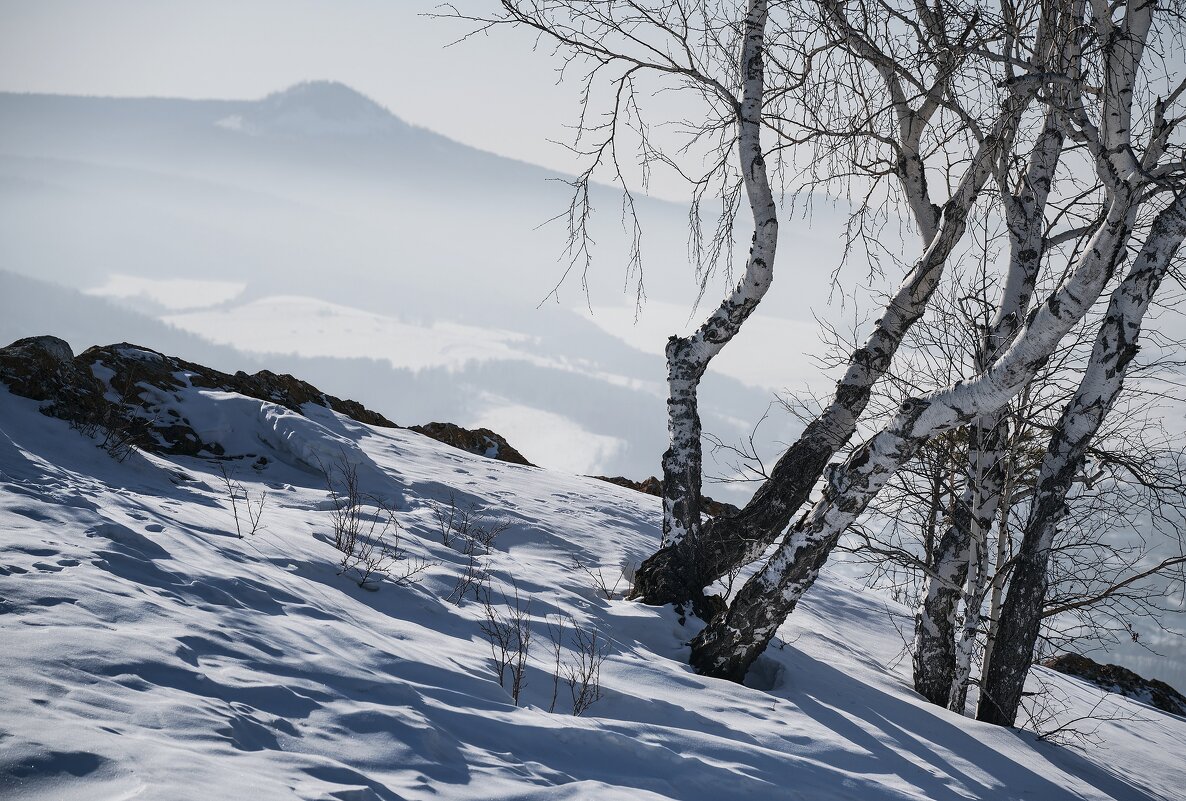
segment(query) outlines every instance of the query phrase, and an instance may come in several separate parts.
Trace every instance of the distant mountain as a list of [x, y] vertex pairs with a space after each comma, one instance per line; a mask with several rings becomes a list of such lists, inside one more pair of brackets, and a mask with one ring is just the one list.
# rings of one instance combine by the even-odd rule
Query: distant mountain
[[[568, 207], [567, 176], [463, 145], [429, 130], [410, 125], [366, 97], [339, 83], [310, 81], [253, 101], [143, 99], [0, 93], [0, 267], [87, 287], [86, 274], [146, 271], [173, 275], [244, 274], [298, 282], [332, 264], [335, 275], [361, 279], [379, 272], [413, 278], [416, 293], [435, 291], [441, 272], [430, 282], [415, 281], [416, 269], [456, 264], [467, 272], [461, 280], [488, 293], [508, 283], [537, 303], [562, 276], [563, 224], [539, 227]], [[686, 261], [686, 211], [675, 204], [639, 198], [638, 207], [646, 223], [647, 268], [653, 297], [670, 296], [669, 285], [682, 285], [681, 303], [694, 296]], [[613, 189], [594, 187], [593, 231], [599, 268], [589, 275], [602, 303], [621, 299], [628, 244], [620, 223], [620, 197]]]
[[249, 105], [243, 112], [218, 120], [215, 124], [226, 129], [258, 136], [348, 136], [352, 137], [403, 134], [409, 133], [412, 127], [369, 98], [341, 83], [329, 81], [312, 81], [302, 83], [269, 95], [260, 101]]
[[140, 168], [186, 176], [228, 180], [238, 185], [259, 178], [281, 179], [284, 190], [309, 189], [309, 185], [292, 181], [294, 169], [343, 180], [360, 178], [398, 181], [387, 190], [402, 188], [399, 180], [417, 182], [417, 191], [429, 191], [438, 183], [461, 180], [471, 188], [495, 179], [501, 191], [540, 190], [543, 180], [561, 176], [539, 167], [468, 147], [431, 131], [408, 124], [382, 106], [343, 84], [326, 81], [302, 83], [254, 101], [186, 100], [160, 98], [120, 98], [0, 93], [0, 154], [30, 158], [80, 161]]

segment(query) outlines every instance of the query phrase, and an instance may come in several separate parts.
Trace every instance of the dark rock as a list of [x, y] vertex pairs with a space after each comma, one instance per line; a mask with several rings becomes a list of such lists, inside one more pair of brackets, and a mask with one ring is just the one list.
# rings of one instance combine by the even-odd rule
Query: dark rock
[[1080, 654], [1066, 653], [1041, 661], [1041, 665], [1056, 671], [1083, 679], [1105, 690], [1129, 697], [1175, 715], [1186, 716], [1186, 697], [1164, 682], [1154, 679], [1147, 679], [1128, 669], [1117, 665], [1100, 663]]
[[187, 386], [233, 392], [286, 406], [299, 414], [306, 403], [323, 406], [364, 423], [384, 427], [397, 427], [392, 421], [354, 401], [335, 398], [292, 376], [263, 371], [251, 375], [241, 372], [231, 375], [129, 343], [93, 347], [74, 357], [67, 342], [46, 336], [19, 340], [0, 350], [0, 378], [14, 394], [43, 401], [42, 412], [67, 420], [83, 430], [106, 432], [116, 429], [134, 445], [155, 452], [190, 455], [223, 455], [220, 444], [203, 442], [189, 424], [171, 404]]
[[[185, 455], [224, 455], [220, 443], [203, 441], [173, 403], [181, 401], [181, 391], [189, 386], [236, 393], [274, 403], [301, 414], [306, 403], [323, 406], [367, 425], [395, 428], [395, 423], [355, 401], [336, 398], [295, 377], [263, 370], [251, 375], [241, 371], [232, 375], [130, 343], [92, 347], [75, 357], [66, 341], [47, 336], [22, 339], [0, 350], [0, 379], [15, 394], [42, 402], [42, 412], [71, 422], [85, 432], [103, 435], [105, 443], [115, 431], [119, 442], [155, 452]], [[449, 423], [432, 423], [410, 429], [468, 452], [516, 464], [533, 466], [502, 437], [489, 429], [468, 430]]]
[[41, 410], [46, 414], [68, 420], [89, 422], [101, 416], [105, 406], [101, 383], [83, 366], [76, 361], [69, 345], [63, 340], [49, 336], [38, 336], [19, 340], [0, 350], [0, 379], [14, 394], [42, 402]]
[[397, 427], [395, 423], [351, 400], [344, 400], [325, 394], [311, 384], [286, 374], [278, 374], [265, 370], [250, 374], [240, 371], [232, 375], [132, 344], [121, 344], [90, 348], [77, 358], [92, 368], [97, 364], [114, 371], [113, 387], [126, 394], [138, 380], [160, 389], [175, 390], [188, 385], [236, 393], [279, 404], [300, 414], [303, 404], [312, 403], [331, 409], [361, 422], [382, 427]]
[[528, 466], [535, 466], [528, 461], [500, 435], [486, 428], [470, 430], [451, 423], [432, 422], [425, 425], [412, 426], [408, 429], [467, 452], [506, 462]]
[[[589, 476], [589, 477], [646, 494], [662, 498], [662, 481], [653, 475], [642, 481], [636, 481], [620, 476], [611, 477], [603, 476]], [[740, 510], [735, 506], [726, 502], [716, 501], [709, 497], [701, 495], [701, 510], [703, 514], [712, 517], [737, 515]]]

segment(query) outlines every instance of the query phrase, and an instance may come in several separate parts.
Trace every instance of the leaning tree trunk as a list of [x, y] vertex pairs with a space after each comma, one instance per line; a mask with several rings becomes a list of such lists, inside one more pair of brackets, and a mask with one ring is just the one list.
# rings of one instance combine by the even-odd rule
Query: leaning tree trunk
[[[845, 376], [838, 382], [834, 399], [825, 411], [807, 426], [797, 441], [780, 457], [770, 475], [738, 515], [714, 518], [699, 529], [690, 523], [681, 527], [682, 536], [667, 536], [666, 529], [661, 548], [641, 565], [635, 576], [634, 598], [653, 605], [699, 601], [704, 587], [729, 572], [758, 558], [788, 525], [793, 515], [805, 502], [828, 462], [853, 434], [876, 382], [882, 378], [908, 329], [921, 317], [939, 281], [948, 256], [965, 233], [968, 214], [1001, 153], [1008, 152], [1019, 121], [1037, 89], [1028, 83], [1011, 94], [1001, 114], [939, 216], [939, 225], [923, 254], [890, 301], [867, 341], [851, 355]], [[669, 351], [680, 343], [677, 339], [668, 345]]]
[[739, 126], [738, 153], [744, 184], [754, 220], [754, 235], [745, 273], [731, 294], [693, 334], [686, 338], [672, 337], [667, 346], [669, 395], [668, 406], [669, 447], [663, 457], [663, 545], [677, 547], [689, 540], [696, 540], [700, 525], [701, 467], [702, 456], [697, 396], [698, 385], [711, 359], [731, 340], [765, 295], [771, 282], [778, 235], [777, 211], [770, 185], [760, 139], [764, 96], [763, 48], [768, 9], [766, 0], [751, 0], [748, 8], [740, 63], [742, 75], [742, 100], [737, 107]]
[[829, 473], [824, 495], [804, 521], [791, 531], [765, 566], [744, 585], [727, 611], [715, 617], [692, 642], [691, 663], [700, 673], [739, 681], [813, 582], [843, 532], [851, 525], [890, 477], [933, 435], [965, 425], [979, 416], [1002, 407], [1029, 382], [1065, 334], [1083, 317], [1098, 297], [1122, 257], [1130, 232], [1135, 208], [1130, 195], [1112, 201], [1108, 216], [1075, 266], [1067, 282], [1032, 314], [1025, 328], [1011, 348], [986, 372], [969, 381], [920, 398], [908, 399], [887, 426]]
[[[1003, 482], [1002, 449], [1005, 410], [996, 410], [973, 423], [969, 440], [967, 485], [953, 518], [936, 547], [915, 622], [913, 669], [915, 689], [930, 701], [963, 712], [970, 662], [970, 638], [976, 634], [967, 627], [979, 620], [979, 607], [971, 608], [980, 590], [975, 586], [962, 594], [965, 599], [965, 632], [956, 633], [957, 607], [974, 555], [978, 565], [981, 554], [973, 554], [974, 530], [985, 540], [995, 518]], [[1046, 202], [1064, 143], [1053, 112], [1048, 113], [1044, 130], [1031, 152], [1022, 193], [1015, 197], [1002, 197], [1010, 238], [1010, 266], [994, 320], [984, 338], [976, 369], [985, 370], [1013, 341], [1029, 305], [1042, 260]]]
[[1058, 525], [1067, 512], [1066, 499], [1073, 480], [1082, 468], [1086, 451], [1121, 390], [1127, 367], [1136, 354], [1143, 317], [1174, 255], [1186, 235], [1186, 195], [1182, 196], [1156, 218], [1149, 236], [1129, 274], [1112, 295], [1087, 370], [1053, 434], [1041, 467], [1034, 501], [1003, 606], [993, 653], [982, 687], [977, 716], [981, 721], [1010, 726], [1014, 724], [1041, 624], [1047, 588], [1047, 566]]

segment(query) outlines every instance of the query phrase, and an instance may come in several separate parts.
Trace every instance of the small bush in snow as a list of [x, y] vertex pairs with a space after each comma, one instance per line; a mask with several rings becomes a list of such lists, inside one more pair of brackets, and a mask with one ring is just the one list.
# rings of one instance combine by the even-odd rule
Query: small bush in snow
[[457, 504], [455, 496], [451, 495], [448, 504], [438, 504], [434, 511], [438, 526], [438, 530], [442, 543], [448, 547], [456, 547], [464, 554], [468, 555], [478, 552], [487, 553], [493, 549], [496, 538], [510, 527], [510, 521], [492, 518], [485, 510], [480, 510], [474, 502], [462, 507]]
[[1040, 740], [1085, 752], [1102, 746], [1105, 740], [1098, 731], [1105, 723], [1130, 722], [1136, 718], [1135, 713], [1123, 711], [1121, 706], [1115, 702], [1113, 694], [1100, 690], [1098, 699], [1085, 713], [1074, 715], [1071, 711], [1074, 706], [1064, 686], [1050, 680], [1039, 671], [1031, 671], [1030, 676], [1039, 686], [1039, 691], [1024, 694], [1020, 706], [1020, 715], [1025, 721], [1022, 727], [1033, 731]]
[[490, 589], [481, 592], [484, 618], [478, 625], [489, 642], [494, 663], [494, 669], [501, 686], [506, 689], [509, 680], [509, 691], [515, 704], [518, 705], [522, 691], [526, 685], [526, 669], [531, 646], [530, 609], [530, 599], [522, 600], [515, 585], [513, 600], [503, 594], [502, 604], [495, 605]]
[[339, 574], [353, 572], [361, 589], [376, 589], [375, 580], [385, 578], [397, 584], [409, 584], [429, 566], [424, 560], [412, 557], [401, 547], [400, 528], [393, 509], [379, 498], [361, 493], [356, 466], [343, 457], [328, 469], [323, 468], [331, 503], [330, 511], [334, 546], [343, 554], [339, 563]]
[[484, 583], [488, 577], [484, 564], [485, 558], [493, 549], [497, 538], [510, 527], [509, 521], [494, 518], [473, 503], [463, 506], [458, 504], [454, 495], [450, 495], [448, 503], [437, 504], [434, 509], [439, 536], [443, 544], [459, 551], [467, 558], [456, 583], [445, 599], [460, 606], [471, 592], [480, 601]]
[[[595, 629], [583, 630], [571, 619], [557, 615], [547, 621], [547, 629], [552, 646], [553, 666], [552, 670], [553, 686], [549, 712], [555, 712], [561, 681], [568, 687], [572, 703], [572, 715], [580, 716], [602, 697], [600, 671], [607, 654], [604, 642]], [[565, 634], [570, 624], [572, 634], [568, 639], [572, 646], [569, 650], [571, 656], [567, 661], [562, 657], [565, 650]]]
[[460, 607], [468, 594], [473, 591], [475, 599], [479, 599], [483, 585], [488, 577], [483, 561], [483, 556], [472, 552], [466, 554], [466, 562], [454, 586], [446, 599]]
[[[249, 535], [254, 535], [263, 530], [262, 523], [262, 516], [267, 496], [267, 492], [261, 492], [257, 501], [253, 499], [245, 486], [240, 482], [233, 480], [232, 473], [227, 470], [224, 463], [219, 462], [219, 469], [225, 489], [230, 500], [236, 531], [238, 538], [243, 539], [243, 529], [245, 524]], [[240, 518], [239, 508], [240, 501], [244, 504], [245, 521]]]
[[70, 426], [89, 438], [98, 440], [98, 445], [118, 462], [122, 462], [136, 449], [145, 445], [150, 441], [150, 424], [148, 420], [132, 417], [125, 417], [117, 413], [114, 405], [105, 402], [101, 408], [82, 417], [71, 419]]
[[623, 568], [611, 569], [607, 570], [599, 566], [595, 568], [590, 567], [582, 562], [579, 557], [574, 554], [572, 558], [573, 567], [587, 577], [597, 591], [608, 600], [614, 600], [618, 593], [623, 581], [629, 586], [631, 582], [626, 576], [626, 572]]

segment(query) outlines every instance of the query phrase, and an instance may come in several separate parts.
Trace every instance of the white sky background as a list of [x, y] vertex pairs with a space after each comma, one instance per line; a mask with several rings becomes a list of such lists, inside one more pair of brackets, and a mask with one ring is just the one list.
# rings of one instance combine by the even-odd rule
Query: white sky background
[[[442, 50], [469, 29], [462, 22], [424, 17], [440, 4], [435, 0], [157, 0], [0, 0], [0, 91], [98, 95], [234, 99], [255, 99], [304, 80], [337, 80], [373, 98], [404, 119], [470, 145], [570, 173], [575, 169], [572, 154], [551, 140], [567, 140], [566, 125], [576, 120], [575, 87], [556, 85], [555, 63], [544, 49], [532, 52], [533, 37], [507, 27]], [[495, 0], [458, 0], [461, 10], [476, 13], [496, 7]], [[680, 199], [679, 185], [657, 179], [651, 193]]]

